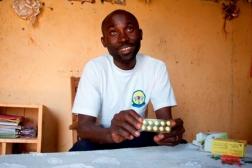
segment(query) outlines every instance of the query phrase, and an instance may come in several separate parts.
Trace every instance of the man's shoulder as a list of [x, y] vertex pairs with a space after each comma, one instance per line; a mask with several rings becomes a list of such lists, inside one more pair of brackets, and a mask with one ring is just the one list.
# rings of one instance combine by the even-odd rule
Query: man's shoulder
[[89, 63], [94, 64], [92, 63], [97, 64], [101, 64], [105, 63], [109, 61], [109, 58], [107, 54], [102, 54], [104, 55], [100, 55], [89, 60], [87, 64], [91, 64]]
[[140, 53], [138, 55], [139, 60], [145, 64], [147, 64], [155, 66], [165, 66], [164, 60], [163, 62], [162, 60], [149, 55], [144, 54]]
[[106, 54], [102, 55], [101, 55], [93, 58], [88, 61], [85, 65], [85, 67], [92, 68], [96, 68], [100, 67], [100, 68], [104, 67], [103, 68], [109, 65], [110, 63], [110, 59], [108, 55]]

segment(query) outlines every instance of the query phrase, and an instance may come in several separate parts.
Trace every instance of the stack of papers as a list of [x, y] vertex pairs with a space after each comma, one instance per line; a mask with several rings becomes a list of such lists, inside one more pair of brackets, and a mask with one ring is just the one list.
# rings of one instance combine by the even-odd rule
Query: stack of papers
[[20, 132], [21, 128], [20, 123], [22, 122], [23, 118], [22, 116], [13, 115], [1, 114], [0, 115], [0, 138], [15, 138], [19, 137]]

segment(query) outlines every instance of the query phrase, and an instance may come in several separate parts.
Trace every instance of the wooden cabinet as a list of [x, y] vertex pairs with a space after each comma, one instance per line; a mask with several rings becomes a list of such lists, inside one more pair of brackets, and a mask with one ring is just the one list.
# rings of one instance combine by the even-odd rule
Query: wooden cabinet
[[30, 124], [34, 124], [37, 128], [37, 137], [33, 138], [22, 138], [4, 139], [0, 139], [0, 154], [4, 155], [12, 153], [12, 151], [17, 151], [18, 153], [37, 152], [41, 152], [42, 136], [42, 128], [43, 112], [44, 106], [42, 105], [26, 105], [6, 104], [0, 104], [0, 114], [2, 114], [19, 115], [24, 116], [24, 120], [23, 125]]

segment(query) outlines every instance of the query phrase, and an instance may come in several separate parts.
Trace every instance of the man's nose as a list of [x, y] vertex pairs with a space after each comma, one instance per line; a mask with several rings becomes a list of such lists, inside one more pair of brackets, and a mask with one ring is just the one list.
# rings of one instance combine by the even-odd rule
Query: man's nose
[[120, 41], [123, 42], [128, 41], [129, 38], [127, 34], [128, 33], [122, 32], [120, 34]]

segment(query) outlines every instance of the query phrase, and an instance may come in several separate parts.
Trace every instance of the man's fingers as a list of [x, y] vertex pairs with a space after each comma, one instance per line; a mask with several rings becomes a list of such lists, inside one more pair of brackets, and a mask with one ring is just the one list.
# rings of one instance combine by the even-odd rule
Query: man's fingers
[[141, 128], [142, 122], [143, 119], [137, 114], [136, 113], [136, 112], [132, 110], [133, 111], [129, 111], [129, 114], [128, 112], [126, 116], [125, 114], [125, 119], [127, 123], [134, 127], [135, 129], [139, 130]]
[[140, 132], [137, 130], [139, 129], [137, 129], [133, 126], [127, 122], [123, 122], [125, 123], [121, 123], [120, 122], [119, 127], [122, 128], [131, 135], [135, 136], [136, 137], [140, 136]]
[[173, 128], [178, 127], [182, 127], [183, 125], [183, 120], [179, 118], [171, 120], [171, 127]]
[[120, 121], [118, 122], [126, 123], [126, 122], [133, 126], [134, 128], [139, 129], [140, 129], [143, 121], [143, 118], [133, 110], [124, 110], [126, 111], [121, 111], [121, 112], [115, 115], [116, 120]]
[[[125, 140], [126, 138], [116, 133], [112, 133], [111, 135], [112, 137], [112, 139], [115, 143], [119, 143]], [[133, 140], [133, 137], [132, 138]], [[130, 139], [130, 138], [129, 137], [129, 139]]]
[[125, 140], [126, 139], [133, 139], [134, 138], [133, 135], [132, 135], [127, 131], [122, 128], [118, 127], [117, 129], [113, 131], [113, 134], [117, 135], [123, 139]]
[[164, 138], [164, 135], [163, 134], [159, 134], [155, 136], [154, 135], [154, 140], [156, 143], [160, 141]]
[[178, 144], [181, 140], [182, 139], [182, 135], [173, 136], [171, 137], [167, 137], [167, 135], [165, 134], [158, 134], [160, 135], [156, 135], [154, 138], [154, 140], [157, 144], [162, 145], [169, 145], [169, 146]]
[[169, 134], [171, 135], [169, 136], [183, 135], [183, 134], [185, 131], [184, 127], [176, 127], [174, 128], [173, 128]]
[[129, 109], [129, 112], [134, 118], [140, 122], [144, 121], [143, 120], [143, 118], [135, 111], [131, 109], [130, 111]]
[[[171, 128], [172, 126], [171, 132], [167, 133], [160, 134], [154, 137], [154, 140], [157, 144], [162, 145], [167, 145], [171, 146], [176, 145], [180, 142], [181, 142], [183, 134], [185, 131], [184, 127], [183, 126], [183, 121], [179, 118], [174, 120], [170, 120], [171, 122]], [[164, 136], [161, 136], [162, 135]]]
[[[134, 110], [126, 110], [118, 113], [114, 116], [111, 122], [111, 125], [112, 131], [116, 140], [116, 142], [120, 142], [116, 139], [118, 138], [114, 135], [118, 135], [119, 139], [122, 141], [127, 139], [131, 140], [135, 137], [141, 136], [140, 135], [139, 129], [140, 129], [142, 124], [142, 120], [143, 120], [141, 116], [137, 114]], [[122, 139], [124, 140], [121, 140]]]

